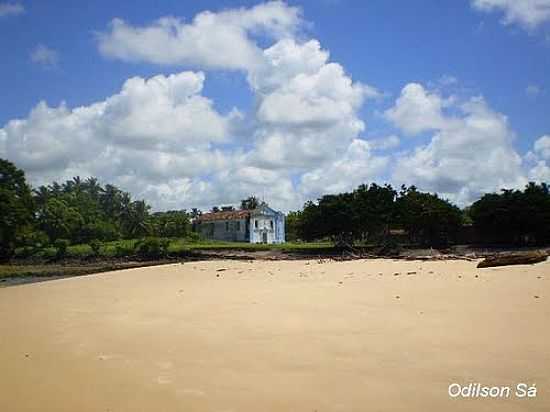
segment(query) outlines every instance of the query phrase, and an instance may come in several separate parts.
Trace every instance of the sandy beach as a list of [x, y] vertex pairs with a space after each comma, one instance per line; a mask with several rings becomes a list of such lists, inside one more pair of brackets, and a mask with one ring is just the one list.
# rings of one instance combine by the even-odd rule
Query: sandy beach
[[[476, 269], [476, 261], [398, 261], [375, 259], [344, 262], [290, 261], [207, 261], [136, 269], [16, 286], [0, 289], [0, 411], [111, 411], [318, 411], [549, 411], [550, 403], [550, 262], [527, 266]], [[536, 384], [536, 398], [450, 398], [448, 388], [451, 383], [515, 386], [519, 383]]]

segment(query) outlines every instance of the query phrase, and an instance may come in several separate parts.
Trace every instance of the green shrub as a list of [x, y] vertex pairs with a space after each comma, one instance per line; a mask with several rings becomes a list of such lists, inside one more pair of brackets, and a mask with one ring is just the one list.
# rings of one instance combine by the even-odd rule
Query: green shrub
[[54, 245], [56, 249], [56, 258], [59, 259], [63, 258], [67, 256], [67, 250], [70, 244], [70, 242], [66, 239], [57, 239], [54, 243]]
[[93, 255], [95, 256], [99, 256], [101, 247], [101, 242], [96, 239], [94, 239], [89, 242], [89, 245], [92, 250]]
[[79, 240], [85, 243], [89, 243], [93, 240], [111, 241], [119, 238], [120, 234], [115, 225], [111, 223], [107, 222], [100, 221], [98, 222], [92, 222], [84, 225], [80, 231], [79, 236]]
[[136, 251], [137, 255], [143, 258], [149, 258], [154, 259], [163, 257], [167, 256], [168, 252], [169, 240], [165, 239], [153, 238], [145, 238], [139, 242], [136, 246]]
[[46, 247], [49, 243], [49, 237], [45, 232], [38, 230], [35, 231], [29, 231], [24, 234], [20, 240], [20, 243], [26, 246], [38, 249]]
[[186, 237], [186, 241], [190, 243], [197, 243], [201, 241], [202, 239], [201, 235], [199, 233], [195, 232], [189, 232]]
[[380, 242], [377, 252], [378, 255], [385, 256], [392, 256], [397, 255], [399, 254], [400, 246], [398, 242], [394, 239], [393, 238], [389, 238]]
[[28, 258], [34, 255], [37, 251], [36, 247], [30, 246], [22, 246], [24, 247], [16, 248], [15, 252], [15, 256], [18, 258], [24, 258], [22, 259]]
[[90, 256], [94, 253], [93, 252], [89, 244], [76, 244], [78, 245], [73, 245], [68, 248], [67, 251], [67, 256], [79, 258], [85, 258]]
[[114, 253], [116, 257], [125, 257], [133, 255], [135, 252], [135, 248], [132, 242], [126, 241], [128, 242], [123, 242], [115, 244], [114, 249], [116, 249]]

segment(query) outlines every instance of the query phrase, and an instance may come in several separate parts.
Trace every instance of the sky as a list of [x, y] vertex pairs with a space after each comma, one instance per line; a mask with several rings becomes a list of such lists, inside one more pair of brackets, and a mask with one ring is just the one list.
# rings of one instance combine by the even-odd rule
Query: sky
[[235, 204], [253, 194], [284, 211], [300, 209], [305, 201], [352, 189], [363, 183], [416, 185], [419, 189], [436, 193], [464, 207], [484, 193], [523, 186], [529, 181], [550, 182], [550, 0], [419, 0], [397, 1], [372, 0], [268, 1], [97, 1], [84, 3], [64, 0], [0, 1], [0, 155], [24, 170], [33, 187], [78, 176], [96, 176], [104, 183], [112, 183], [161, 210]]

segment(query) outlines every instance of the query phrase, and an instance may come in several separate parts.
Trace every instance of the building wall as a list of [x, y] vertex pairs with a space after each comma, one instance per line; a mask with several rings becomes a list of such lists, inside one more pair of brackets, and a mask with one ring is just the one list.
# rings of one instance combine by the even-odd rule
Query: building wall
[[244, 242], [248, 241], [247, 232], [247, 219], [241, 219], [239, 220], [211, 221], [202, 222], [199, 226], [199, 233], [207, 239], [227, 241], [235, 241]]
[[253, 216], [250, 221], [250, 243], [274, 243], [275, 234], [274, 225], [271, 229], [271, 223], [274, 219], [270, 216]]
[[269, 212], [262, 214], [254, 214], [250, 220], [250, 243], [285, 243], [284, 222], [284, 215], [281, 213], [270, 213]]
[[226, 241], [232, 241], [256, 243], [285, 243], [285, 217], [283, 213], [277, 212], [265, 205], [251, 212], [250, 218], [204, 221], [198, 224], [195, 230], [207, 239]]
[[276, 243], [285, 243], [286, 241], [285, 226], [285, 215], [282, 213], [277, 213], [276, 224], [277, 231], [276, 236]]

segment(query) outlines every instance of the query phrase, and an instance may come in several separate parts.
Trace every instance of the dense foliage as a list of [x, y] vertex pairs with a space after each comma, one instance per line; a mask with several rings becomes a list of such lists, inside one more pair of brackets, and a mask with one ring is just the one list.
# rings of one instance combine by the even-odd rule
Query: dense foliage
[[462, 224], [462, 214], [459, 208], [433, 194], [418, 192], [415, 187], [407, 188], [403, 187], [398, 196], [395, 203], [395, 209], [396, 213], [395, 220], [397, 224], [407, 232], [409, 237], [413, 242], [429, 245], [439, 245], [456, 241], [456, 236]]
[[30, 188], [26, 183], [24, 173], [6, 160], [0, 159], [0, 259], [4, 259], [8, 257], [12, 254], [17, 243], [31, 224], [33, 220], [33, 206]]
[[326, 195], [319, 199], [317, 203], [309, 201], [304, 206], [303, 211], [292, 213], [292, 228], [298, 238], [309, 241], [318, 239], [329, 238], [337, 244], [351, 244], [358, 241], [367, 242], [383, 242], [387, 239], [391, 229], [404, 229], [412, 242], [437, 245], [451, 242], [462, 223], [461, 211], [457, 207], [435, 195], [420, 192], [414, 187], [402, 187], [398, 194], [390, 185], [380, 186], [372, 183], [371, 185], [362, 185], [352, 192], [333, 195]]
[[110, 184], [103, 186], [94, 178], [83, 179], [76, 177], [61, 184], [57, 182], [31, 190], [25, 180], [24, 173], [9, 162], [0, 159], [0, 199], [1, 227], [0, 242], [1, 246], [0, 257], [5, 259], [12, 254], [16, 245], [43, 246], [48, 244], [57, 245], [61, 255], [66, 248], [66, 243], [87, 243], [91, 244], [95, 241], [109, 241], [123, 239], [140, 238], [145, 236], [168, 237], [185, 237], [190, 229], [189, 215], [185, 210], [150, 213], [150, 207], [144, 200], [133, 200], [130, 194]]
[[[433, 246], [457, 242], [459, 232], [465, 225], [472, 225], [480, 242], [496, 242], [522, 244], [550, 244], [550, 187], [546, 184], [529, 183], [524, 190], [503, 190], [499, 193], [486, 194], [470, 206], [462, 210], [437, 195], [418, 191], [414, 186], [408, 187], [402, 186], [398, 192], [389, 185], [361, 185], [351, 192], [326, 195], [315, 201], [307, 201], [302, 210], [288, 213], [286, 221], [287, 241], [308, 241], [329, 240], [335, 244], [370, 243], [386, 243], [394, 232], [401, 232], [409, 242]], [[99, 256], [104, 242], [128, 239], [144, 239], [136, 244], [122, 243], [114, 247], [114, 256], [124, 256], [134, 253], [144, 257], [160, 257], [168, 254], [167, 238], [183, 238], [196, 241], [198, 235], [190, 232], [190, 220], [201, 215], [199, 209], [166, 211], [151, 213], [149, 204], [142, 200], [133, 200], [130, 194], [110, 184], [103, 186], [94, 178], [83, 179], [76, 177], [61, 184], [56, 182], [32, 190], [26, 182], [24, 173], [8, 161], [0, 159], [0, 259], [8, 259], [20, 245], [31, 253], [34, 248], [54, 247], [58, 258], [64, 257], [70, 245], [85, 244], [92, 256]], [[254, 209], [261, 203], [256, 197], [250, 197], [241, 201], [241, 209]], [[213, 207], [213, 211], [232, 210], [232, 207]]]
[[260, 206], [260, 201], [255, 196], [251, 196], [247, 198], [242, 200], [240, 208], [243, 210], [251, 210], [255, 209]]
[[89, 178], [85, 180], [76, 177], [62, 184], [55, 182], [51, 185], [38, 187], [34, 192], [35, 210], [37, 229], [43, 231], [52, 242], [59, 238], [67, 239], [74, 243], [87, 243], [94, 239], [105, 241], [127, 238], [137, 238], [149, 235], [168, 237], [184, 236], [189, 228], [189, 217], [185, 211], [173, 211], [150, 213], [150, 206], [142, 200], [132, 200], [130, 194], [119, 189], [112, 185], [101, 186], [95, 178]]
[[286, 216], [285, 226], [286, 236], [286, 242], [292, 242], [297, 241], [299, 237], [298, 226], [301, 220], [302, 212], [298, 211], [290, 211]]
[[487, 241], [521, 244], [545, 244], [550, 242], [550, 188], [546, 183], [539, 184], [529, 183], [523, 191], [517, 190], [504, 190], [498, 194], [487, 194], [473, 204], [469, 210], [469, 214], [478, 232], [483, 234]]

